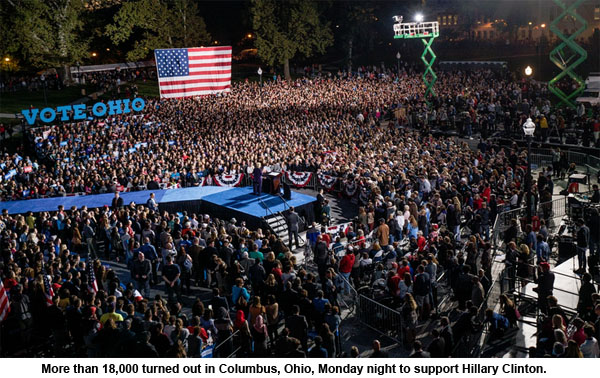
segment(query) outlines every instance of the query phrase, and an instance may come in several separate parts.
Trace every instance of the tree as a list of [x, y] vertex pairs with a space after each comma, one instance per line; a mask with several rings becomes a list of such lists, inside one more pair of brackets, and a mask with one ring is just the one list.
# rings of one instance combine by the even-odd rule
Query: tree
[[211, 36], [207, 31], [205, 22], [203, 18], [199, 16], [199, 11], [196, 2], [188, 0], [175, 0], [173, 8], [174, 16], [175, 35], [178, 39], [176, 47], [190, 47], [209, 44], [211, 40]]
[[106, 30], [112, 41], [117, 45], [132, 41], [133, 47], [127, 54], [127, 59], [132, 61], [147, 58], [153, 50], [160, 48], [191, 47], [210, 43], [211, 37], [207, 30], [203, 18], [199, 16], [197, 4], [189, 0], [139, 0], [124, 3], [115, 16], [113, 24], [107, 26]]
[[327, 47], [333, 45], [333, 38], [329, 23], [322, 21], [317, 5], [314, 1], [294, 0], [285, 1], [265, 0], [253, 0], [251, 9], [253, 26], [256, 36], [256, 45], [259, 57], [272, 67], [278, 64], [284, 64], [284, 75], [287, 81], [291, 78], [289, 67], [289, 61], [299, 54], [307, 58], [316, 53], [324, 54]]
[[45, 1], [29, 0], [7, 0], [12, 21], [12, 30], [13, 36], [18, 36], [19, 45], [17, 49], [19, 53], [27, 63], [37, 67], [63, 67], [65, 80], [70, 81], [70, 65], [78, 61], [88, 54], [88, 41], [82, 36], [84, 4], [82, 0], [49, 0]]
[[377, 32], [375, 27], [378, 20], [375, 14], [378, 7], [377, 3], [373, 1], [368, 1], [354, 2], [348, 1], [340, 3], [338, 7], [334, 8], [334, 16], [336, 19], [336, 31], [343, 45], [347, 52], [347, 62], [348, 70], [351, 70], [353, 56], [355, 50], [364, 51], [368, 51], [372, 50]]

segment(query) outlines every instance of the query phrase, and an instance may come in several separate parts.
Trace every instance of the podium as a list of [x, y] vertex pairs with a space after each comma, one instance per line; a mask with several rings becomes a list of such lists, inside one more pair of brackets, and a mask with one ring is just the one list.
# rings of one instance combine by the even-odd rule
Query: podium
[[280, 191], [281, 179], [281, 173], [277, 172], [271, 172], [264, 176], [263, 177], [263, 182], [262, 189], [263, 193], [271, 194], [274, 195], [278, 195]]

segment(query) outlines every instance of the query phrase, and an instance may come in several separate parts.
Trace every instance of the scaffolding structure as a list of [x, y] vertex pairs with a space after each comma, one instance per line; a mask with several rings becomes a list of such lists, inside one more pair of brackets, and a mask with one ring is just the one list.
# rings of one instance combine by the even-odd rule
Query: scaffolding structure
[[[585, 0], [575, 0], [568, 6], [563, 0], [553, 0], [563, 11], [554, 19], [550, 25], [550, 29], [562, 42], [550, 52], [549, 59], [562, 71], [549, 82], [548, 89], [559, 98], [561, 103], [569, 107], [576, 108], [576, 103], [574, 100], [585, 90], [585, 83], [579, 75], [573, 70], [587, 59], [587, 51], [577, 44], [575, 40], [580, 35], [587, 29], [587, 21], [577, 13], [577, 9]], [[581, 23], [580, 28], [570, 35], [563, 34], [558, 25], [565, 18], [570, 18]], [[577, 84], [575, 89], [568, 94], [560, 88], [558, 84], [560, 81], [569, 78]]]
[[439, 36], [439, 22], [420, 22], [402, 23], [402, 16], [395, 16], [396, 22], [393, 27], [395, 35], [394, 39], [420, 39], [423, 43], [425, 47], [423, 52], [421, 58], [426, 68], [422, 78], [426, 87], [425, 96], [425, 100], [429, 103], [428, 97], [432, 96], [437, 96], [433, 88], [437, 80], [437, 76], [433, 70], [432, 66], [437, 58], [432, 48], [433, 41]]

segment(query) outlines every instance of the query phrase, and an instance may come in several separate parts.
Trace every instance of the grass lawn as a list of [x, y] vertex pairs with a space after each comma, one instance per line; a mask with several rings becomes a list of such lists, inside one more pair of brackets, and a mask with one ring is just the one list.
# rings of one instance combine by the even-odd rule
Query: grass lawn
[[126, 83], [120, 86], [120, 93], [118, 94], [114, 93], [110, 91], [99, 97], [98, 101], [104, 100], [108, 100], [118, 98], [126, 98], [126, 88], [134, 84], [138, 87], [138, 95], [142, 97], [159, 97], [159, 91], [158, 82], [155, 80], [146, 80], [146, 83], [142, 80], [137, 80], [132, 83]]
[[[20, 113], [21, 109], [26, 109], [32, 106], [35, 108], [41, 108], [46, 107], [43, 90], [31, 92], [24, 90], [11, 93], [0, 93], [0, 113]], [[83, 97], [81, 93], [82, 86], [73, 86], [58, 90], [46, 89], [47, 106], [52, 107], [67, 105]], [[86, 94], [90, 93], [91, 88], [86, 88]]]

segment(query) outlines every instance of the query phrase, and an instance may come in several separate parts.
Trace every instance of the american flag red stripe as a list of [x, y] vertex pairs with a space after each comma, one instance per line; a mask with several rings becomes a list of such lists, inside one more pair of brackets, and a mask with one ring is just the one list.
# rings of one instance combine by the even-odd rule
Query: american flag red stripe
[[228, 46], [217, 46], [213, 47], [176, 49], [163, 49], [155, 50], [155, 56], [159, 80], [160, 98], [175, 98], [206, 95], [216, 93], [229, 92], [231, 87], [231, 68], [232, 48]]
[[230, 84], [226, 84], [228, 85], [216, 86], [186, 86], [182, 88], [166, 90], [161, 90], [161, 94], [181, 93], [185, 93], [198, 91], [202, 90], [221, 91], [230, 88]]
[[0, 322], [6, 319], [10, 310], [8, 297], [2, 281], [0, 279]]

